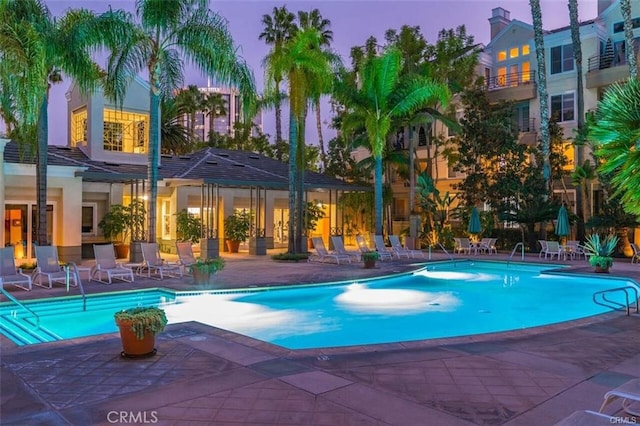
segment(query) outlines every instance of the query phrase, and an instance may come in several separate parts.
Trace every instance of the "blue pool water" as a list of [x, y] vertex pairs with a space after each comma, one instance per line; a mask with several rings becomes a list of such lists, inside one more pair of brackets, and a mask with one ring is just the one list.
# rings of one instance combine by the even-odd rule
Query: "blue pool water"
[[116, 332], [113, 313], [128, 307], [156, 305], [165, 308], [170, 323], [197, 321], [293, 349], [371, 344], [468, 335], [528, 328], [582, 318], [607, 312], [607, 308], [593, 303], [592, 294], [597, 291], [632, 284], [631, 281], [543, 273], [550, 265], [512, 264], [467, 261], [432, 264], [417, 272], [388, 278], [314, 286], [203, 292], [174, 292], [163, 290], [133, 291], [87, 296], [87, 312], [82, 312], [82, 300], [76, 297], [53, 301], [38, 300], [24, 303], [40, 316], [40, 328], [35, 330], [34, 317], [8, 303], [0, 304], [1, 332], [20, 345]]

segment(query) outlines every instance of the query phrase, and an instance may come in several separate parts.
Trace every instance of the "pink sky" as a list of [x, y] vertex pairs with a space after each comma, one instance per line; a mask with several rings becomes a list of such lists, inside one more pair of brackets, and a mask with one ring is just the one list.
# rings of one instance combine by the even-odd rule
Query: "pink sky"
[[[511, 18], [530, 23], [530, 7], [527, 0], [415, 0], [411, 1], [329, 0], [319, 1], [313, 0], [280, 1], [262, 0], [211, 1], [211, 8], [226, 18], [235, 41], [241, 48], [241, 53], [253, 69], [256, 78], [258, 90], [262, 92], [263, 82], [261, 63], [269, 48], [257, 38], [262, 30], [261, 20], [262, 14], [270, 14], [273, 8], [285, 5], [293, 12], [318, 8], [323, 16], [331, 21], [334, 35], [333, 48], [342, 56], [345, 63], [349, 63], [349, 51], [352, 46], [362, 45], [371, 34], [382, 43], [386, 29], [399, 29], [402, 25], [419, 26], [428, 42], [435, 42], [439, 30], [453, 28], [465, 24], [468, 34], [474, 35], [476, 42], [489, 43], [489, 18], [494, 7], [503, 7], [511, 12]], [[50, 116], [50, 144], [67, 144], [67, 126], [54, 124], [66, 122], [66, 100], [64, 95], [70, 83], [66, 82], [52, 88], [49, 112]], [[105, 11], [109, 6], [133, 11], [135, 2], [131, 0], [92, 1], [64, 0], [44, 0], [53, 13], [60, 14], [69, 8], [89, 7], [97, 12]], [[567, 0], [541, 0], [544, 29], [553, 29], [569, 24]], [[593, 19], [597, 12], [597, 0], [579, 0], [579, 20]], [[208, 80], [194, 72], [187, 70], [184, 83], [206, 86]], [[267, 111], [263, 115], [264, 131], [273, 137], [275, 130], [273, 112]], [[307, 142], [312, 144], [318, 141], [315, 131], [308, 131]], [[329, 129], [323, 134], [326, 141], [336, 133]], [[328, 122], [329, 111], [326, 107], [322, 112]], [[311, 122], [308, 128], [315, 129]], [[288, 132], [285, 126], [283, 133]]]

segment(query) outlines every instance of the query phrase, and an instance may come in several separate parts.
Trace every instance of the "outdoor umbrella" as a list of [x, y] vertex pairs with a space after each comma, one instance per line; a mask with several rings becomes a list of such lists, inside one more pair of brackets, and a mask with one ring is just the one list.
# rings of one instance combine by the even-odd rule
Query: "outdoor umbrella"
[[561, 237], [565, 237], [570, 235], [570, 227], [567, 209], [563, 204], [559, 210], [557, 220], [555, 232], [557, 236]]
[[479, 213], [475, 205], [472, 209], [470, 218], [467, 229], [470, 234], [479, 234], [481, 231], [481, 226]]

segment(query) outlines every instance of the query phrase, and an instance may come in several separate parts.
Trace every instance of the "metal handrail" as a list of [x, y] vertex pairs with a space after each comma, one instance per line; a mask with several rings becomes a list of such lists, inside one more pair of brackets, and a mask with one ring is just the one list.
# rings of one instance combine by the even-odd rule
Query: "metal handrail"
[[449, 258], [451, 261], [455, 260], [452, 256], [446, 249], [442, 244], [443, 243], [438, 242], [438, 245], [444, 252]]
[[508, 259], [507, 263], [507, 267], [508, 267], [510, 262], [516, 251], [519, 245], [521, 248], [521, 260], [524, 261], [525, 257], [525, 247], [523, 242], [518, 242], [514, 247]]
[[75, 262], [69, 262], [66, 270], [66, 274], [67, 274], [66, 278], [67, 292], [69, 289], [69, 283], [70, 279], [69, 274], [70, 272], [69, 270], [71, 267], [76, 278], [76, 282], [80, 290], [82, 296], [83, 302], [83, 311], [86, 311], [86, 296], [77, 266]]
[[[630, 303], [629, 298], [629, 292], [626, 290], [632, 290], [635, 296], [636, 313], [640, 313], [640, 304], [638, 296], [638, 291], [636, 287], [632, 286], [627, 286], [604, 290], [593, 293], [592, 299], [594, 303], [610, 308], [617, 310], [620, 309], [626, 309], [626, 315], [630, 317], [631, 307], [632, 303]], [[624, 305], [620, 303], [610, 300], [606, 298], [606, 293], [613, 292], [617, 291], [621, 291], [625, 293], [625, 303]], [[598, 301], [597, 297], [599, 294], [602, 298], [602, 302]]]
[[40, 329], [40, 319], [38, 315], [32, 310], [23, 304], [10, 294], [3, 288], [0, 285], [0, 292], [5, 295], [8, 299], [14, 303], [19, 307], [22, 308], [35, 317], [36, 321], [36, 329]]

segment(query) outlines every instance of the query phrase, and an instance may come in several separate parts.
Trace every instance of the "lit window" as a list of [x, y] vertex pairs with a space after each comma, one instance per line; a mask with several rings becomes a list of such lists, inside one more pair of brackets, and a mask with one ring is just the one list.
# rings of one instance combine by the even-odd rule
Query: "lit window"
[[506, 85], [507, 81], [507, 71], [506, 67], [502, 67], [498, 69], [496, 81], [496, 86], [497, 86], [501, 87]]
[[503, 61], [507, 59], [507, 52], [505, 51], [499, 51], [497, 55], [497, 60], [499, 61]]
[[87, 111], [85, 107], [80, 109], [72, 112], [71, 125], [71, 146], [76, 146], [85, 143], [87, 140]]
[[129, 153], [145, 153], [148, 145], [148, 115], [105, 109], [104, 111], [103, 144], [104, 150]]
[[531, 54], [530, 53], [530, 46], [527, 44], [526, 44], [522, 46], [521, 51], [523, 56]]
[[513, 48], [511, 48], [509, 53], [509, 57], [512, 58], [517, 58], [519, 55], [519, 48], [517, 47]]
[[524, 62], [521, 64], [522, 68], [522, 82], [528, 82], [531, 80], [530, 63], [528, 62]]

